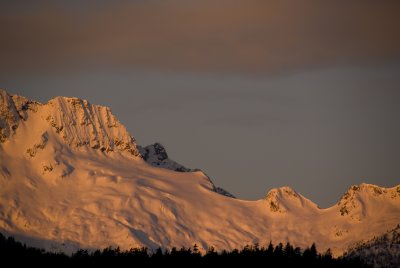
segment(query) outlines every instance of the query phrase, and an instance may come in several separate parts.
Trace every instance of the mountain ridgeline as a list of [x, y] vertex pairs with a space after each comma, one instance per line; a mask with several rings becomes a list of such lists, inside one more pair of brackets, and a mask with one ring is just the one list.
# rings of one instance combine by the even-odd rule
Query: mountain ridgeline
[[337, 204], [329, 208], [321, 209], [313, 202], [289, 187], [274, 188], [262, 199], [254, 201], [239, 200], [225, 190], [216, 186], [205, 173], [198, 169], [190, 169], [170, 159], [164, 147], [158, 143], [147, 146], [139, 146], [123, 125], [113, 115], [110, 108], [91, 104], [87, 101], [75, 98], [57, 97], [44, 104], [0, 90], [0, 232], [33, 246], [70, 253], [82, 248], [91, 249], [115, 247], [125, 250], [132, 248], [145, 247], [149, 249], [198, 246], [199, 252], [207, 252], [211, 247], [217, 250], [230, 250], [248, 245], [267, 245], [271, 240], [276, 244], [289, 242], [297, 247], [305, 248], [315, 242], [322, 252], [330, 249], [334, 256], [342, 255], [348, 248], [363, 241], [368, 241], [396, 227], [400, 222], [400, 186], [385, 188], [368, 184], [351, 186]]

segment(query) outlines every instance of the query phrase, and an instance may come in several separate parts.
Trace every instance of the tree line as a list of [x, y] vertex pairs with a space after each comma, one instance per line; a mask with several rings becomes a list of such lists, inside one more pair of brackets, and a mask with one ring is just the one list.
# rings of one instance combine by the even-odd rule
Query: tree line
[[42, 249], [31, 247], [16, 241], [11, 237], [6, 237], [0, 233], [0, 259], [4, 262], [12, 264], [28, 263], [31, 265], [57, 265], [57, 267], [65, 267], [89, 265], [110, 265], [114, 266], [123, 265], [127, 267], [162, 266], [168, 265], [175, 266], [202, 267], [208, 265], [221, 265], [221, 267], [242, 265], [241, 266], [286, 267], [325, 267], [329, 268], [344, 267], [354, 268], [369, 267], [362, 263], [360, 259], [353, 259], [333, 258], [329, 249], [322, 254], [318, 253], [315, 243], [303, 250], [288, 243], [285, 245], [281, 243], [275, 246], [271, 243], [266, 247], [261, 247], [257, 245], [246, 246], [241, 249], [235, 249], [231, 251], [217, 251], [211, 246], [206, 253], [201, 254], [197, 245], [187, 248], [158, 249], [154, 251], [144, 247], [127, 250], [121, 250], [119, 247], [115, 248], [109, 247], [102, 250], [97, 250], [91, 251], [80, 249], [71, 255], [67, 255], [63, 253], [49, 252]]

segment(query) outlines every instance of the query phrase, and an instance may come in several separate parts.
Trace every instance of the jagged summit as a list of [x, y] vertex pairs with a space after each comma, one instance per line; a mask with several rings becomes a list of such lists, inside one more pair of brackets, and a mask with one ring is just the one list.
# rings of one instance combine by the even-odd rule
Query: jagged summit
[[4, 142], [11, 136], [15, 133], [18, 127], [21, 120], [27, 120], [28, 115], [28, 111], [36, 111], [37, 107], [39, 103], [31, 101], [26, 98], [22, 96], [16, 95], [9, 95], [5, 90], [1, 89], [0, 90], [0, 142]]
[[42, 136], [46, 136], [53, 134], [62, 142], [72, 147], [85, 147], [107, 152], [114, 151], [125, 151], [134, 156], [138, 156], [139, 152], [136, 146], [134, 138], [128, 133], [126, 129], [115, 117], [111, 112], [110, 108], [98, 105], [92, 105], [87, 101], [76, 98], [60, 97], [56, 97], [45, 104], [38, 103], [17, 95], [11, 95], [2, 89], [0, 92], [1, 97], [0, 108], [1, 142], [4, 142], [16, 134], [21, 121], [27, 121], [28, 117], [32, 116], [35, 123], [34, 129], [43, 130]]
[[145, 161], [152, 165], [152, 166], [165, 168], [181, 172], [188, 172], [192, 170], [170, 159], [169, 158], [165, 148], [162, 144], [161, 144], [157, 142], [156, 143], [149, 145], [145, 147], [138, 146], [139, 151]]
[[68, 144], [76, 147], [87, 146], [93, 149], [97, 149], [107, 152], [117, 150], [122, 151], [126, 151], [135, 156], [139, 156], [139, 152], [136, 146], [134, 138], [128, 133], [126, 129], [115, 117], [111, 112], [111, 108], [97, 105], [92, 105], [87, 101], [76, 98], [56, 97], [48, 102], [45, 106], [49, 106], [49, 112], [45, 119], [52, 127], [55, 132], [61, 135], [62, 139]]

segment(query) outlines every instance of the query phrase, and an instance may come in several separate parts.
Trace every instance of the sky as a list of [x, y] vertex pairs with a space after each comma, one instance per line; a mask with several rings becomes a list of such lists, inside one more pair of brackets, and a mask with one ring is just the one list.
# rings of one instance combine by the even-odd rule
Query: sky
[[334, 205], [350, 185], [366, 182], [388, 187], [400, 184], [400, 26], [400, 2], [387, 0], [313, 1], [200, 0], [172, 1], [139, 0], [130, 1], [0, 1], [0, 88], [43, 102], [60, 95], [86, 98], [92, 103], [108, 106], [142, 146], [159, 141], [165, 146], [170, 157], [191, 168], [202, 168], [214, 182], [240, 198], [251, 200], [262, 198], [274, 187], [288, 185], [323, 207]]

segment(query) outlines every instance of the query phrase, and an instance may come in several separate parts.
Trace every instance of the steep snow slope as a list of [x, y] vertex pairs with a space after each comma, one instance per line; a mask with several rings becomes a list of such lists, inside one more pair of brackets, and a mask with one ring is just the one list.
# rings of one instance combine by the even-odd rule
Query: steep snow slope
[[144, 148], [138, 147], [123, 125], [113, 116], [109, 108], [89, 104], [86, 100], [58, 97], [45, 104], [30, 101], [23, 97], [11, 96], [4, 91], [0, 91], [1, 98], [0, 103], [0, 231], [17, 237], [31, 244], [70, 252], [78, 247], [99, 248], [118, 245], [123, 248], [142, 246], [155, 247], [192, 246], [195, 242], [202, 247], [214, 246], [218, 249], [230, 249], [254, 243], [267, 244], [271, 240], [275, 243], [288, 241], [298, 246], [305, 247], [316, 241], [319, 250], [330, 248], [339, 255], [349, 246], [360, 240], [368, 240], [393, 228], [400, 222], [400, 186], [387, 189], [365, 184], [351, 187], [336, 206], [326, 209], [320, 209], [312, 202], [288, 187], [271, 190], [264, 200], [250, 201], [236, 199], [221, 195], [206, 174], [198, 170], [191, 171], [167, 158], [167, 154], [161, 145], [155, 144]]

